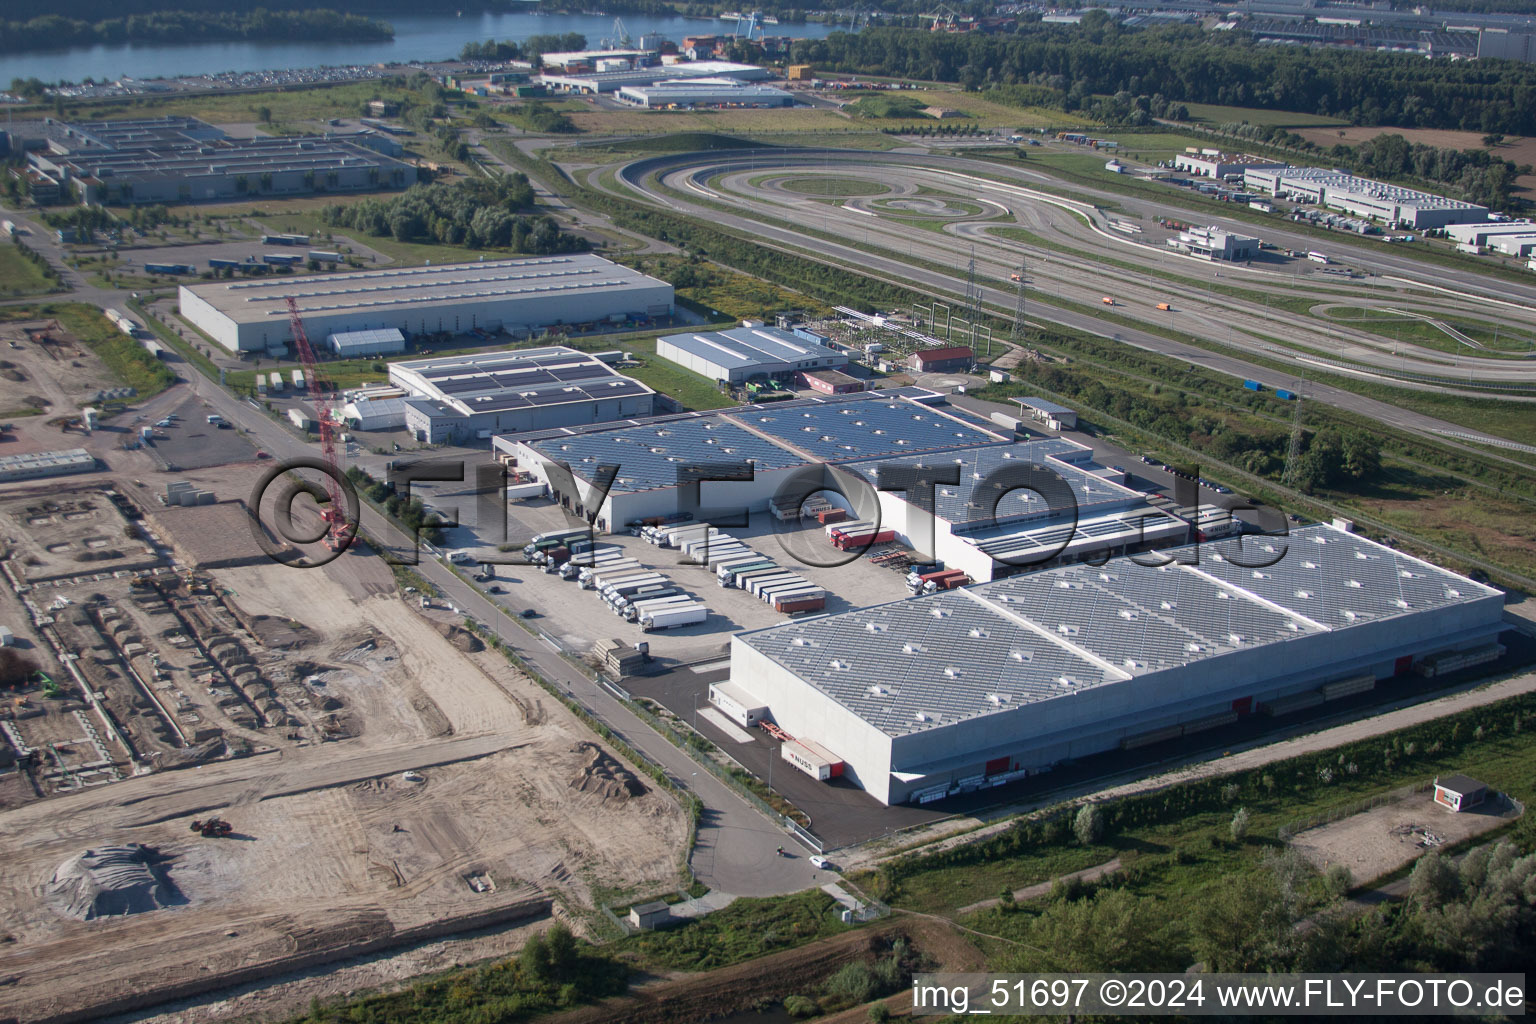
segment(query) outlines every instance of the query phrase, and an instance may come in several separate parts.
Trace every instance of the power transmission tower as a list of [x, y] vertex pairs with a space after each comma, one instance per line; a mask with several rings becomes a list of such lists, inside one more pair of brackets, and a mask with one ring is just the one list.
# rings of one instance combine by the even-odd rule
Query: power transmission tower
[[1012, 339], [1016, 342], [1022, 338], [1025, 311], [1026, 271], [1026, 261], [1021, 258], [1020, 268], [1017, 277], [1018, 284], [1012, 334]]
[[966, 298], [967, 302], [973, 353], [976, 344], [977, 330], [981, 313], [981, 288], [976, 279], [976, 264], [973, 245], [968, 266]]
[[1283, 482], [1286, 487], [1295, 487], [1300, 473], [1300, 464], [1301, 445], [1303, 433], [1301, 417], [1303, 400], [1303, 389], [1306, 383], [1305, 379], [1299, 379], [1294, 386], [1294, 402], [1292, 427], [1284, 471]]

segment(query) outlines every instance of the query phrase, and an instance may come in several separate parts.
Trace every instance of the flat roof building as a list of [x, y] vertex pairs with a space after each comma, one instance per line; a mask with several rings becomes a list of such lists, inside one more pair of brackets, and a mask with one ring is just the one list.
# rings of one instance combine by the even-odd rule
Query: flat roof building
[[1478, 205], [1358, 177], [1336, 169], [1283, 167], [1279, 169], [1250, 169], [1244, 173], [1245, 186], [1281, 196], [1408, 228], [1433, 229], [1461, 223], [1478, 223], [1487, 221], [1488, 208]]
[[405, 392], [405, 424], [419, 439], [433, 443], [490, 437], [494, 433], [508, 433], [650, 416], [656, 392], [642, 383], [619, 374], [593, 356], [562, 346], [549, 347], [469, 354], [396, 362], [389, 365], [390, 382]]
[[768, 85], [750, 84], [725, 78], [703, 78], [705, 79], [660, 81], [652, 85], [634, 85], [621, 87], [617, 92], [618, 100], [646, 109], [749, 108], [769, 108], [788, 107], [794, 105], [794, 97], [788, 92]]
[[0, 480], [5, 482], [90, 472], [96, 468], [96, 458], [83, 448], [27, 453], [0, 456]]
[[37, 169], [73, 187], [81, 202], [134, 204], [250, 198], [330, 192], [358, 192], [407, 187], [418, 179], [415, 168], [392, 157], [401, 153], [399, 143], [371, 131], [313, 136], [262, 136], [234, 139], [218, 128], [191, 117], [166, 117], [89, 123], [52, 122], [47, 150], [29, 153], [28, 160]]
[[[660, 417], [645, 422], [556, 429], [493, 439], [499, 457], [548, 485], [555, 500], [596, 515], [597, 529], [616, 531], [639, 519], [674, 514], [690, 497], [681, 484], [694, 467], [732, 463], [751, 464], [752, 480], [711, 481], [692, 491], [692, 499], [712, 507], [762, 510], [795, 473], [815, 465], [997, 444], [1004, 438], [919, 403], [933, 393], [914, 388], [808, 398], [762, 406]], [[600, 466], [620, 466], [605, 493], [600, 486]]]
[[592, 254], [578, 254], [294, 277], [250, 279], [180, 287], [180, 312], [231, 352], [262, 351], [292, 343], [286, 300], [295, 297], [310, 337], [394, 327], [405, 335], [501, 328], [518, 334], [537, 328], [627, 316], [661, 318], [673, 313], [673, 286]]
[[1287, 538], [1252, 537], [1204, 545], [1197, 564], [1187, 552], [1062, 567], [941, 593], [734, 635], [730, 680], [746, 704], [768, 707], [771, 720], [792, 736], [826, 746], [846, 766], [843, 774], [883, 803], [925, 802], [1049, 769], [1064, 760], [1225, 725], [1253, 712], [1282, 714], [1403, 675], [1425, 656], [1455, 650], [1494, 656], [1503, 622], [1503, 593], [1331, 525], [1298, 529]]
[[380, 329], [334, 333], [328, 336], [327, 342], [332, 351], [340, 358], [355, 358], [368, 356], [400, 353], [405, 351], [405, 337], [398, 328]]
[[1517, 220], [1513, 221], [1485, 221], [1446, 226], [1445, 233], [1447, 237], [1459, 243], [1481, 246], [1488, 244], [1490, 239], [1503, 235], [1515, 235], [1536, 233], [1536, 224], [1528, 220]]
[[1073, 409], [1045, 399], [1029, 397], [1014, 399], [1021, 405], [1021, 411], [1025, 411], [1037, 422], [1041, 422], [1056, 430], [1076, 428], [1077, 414]]
[[1175, 155], [1174, 166], [1176, 170], [1204, 177], [1221, 178], [1234, 174], [1241, 174], [1251, 169], [1280, 169], [1287, 166], [1282, 162], [1246, 156], [1214, 155], [1184, 153]]
[[658, 356], [710, 379], [735, 384], [762, 377], [777, 377], [803, 371], [839, 367], [847, 364], [847, 357], [832, 349], [781, 329], [764, 326], [745, 326], [718, 332], [668, 335], [657, 339], [656, 348]]
[[[963, 570], [974, 581], [987, 581], [1043, 567], [1186, 541], [1189, 525], [1150, 507], [1144, 494], [1102, 475], [1104, 469], [1091, 461], [1091, 448], [1065, 439], [1051, 439], [942, 451], [916, 457], [888, 457], [846, 464], [845, 470], [863, 477], [877, 493], [881, 528], [894, 529], [897, 539], [949, 569]], [[889, 480], [922, 476], [932, 481], [931, 491], [880, 488], [881, 473]]]
[[763, 81], [771, 77], [770, 71], [757, 66], [723, 61], [707, 60], [661, 66], [609, 71], [595, 71], [583, 74], [542, 74], [540, 79], [551, 91], [582, 94], [612, 93], [626, 87], [648, 87], [663, 81], [678, 81], [688, 79], [725, 79], [743, 82]]
[[1191, 228], [1180, 233], [1177, 239], [1177, 247], [1191, 254], [1214, 260], [1233, 261], [1252, 259], [1259, 252], [1259, 239], [1228, 232], [1215, 226]]

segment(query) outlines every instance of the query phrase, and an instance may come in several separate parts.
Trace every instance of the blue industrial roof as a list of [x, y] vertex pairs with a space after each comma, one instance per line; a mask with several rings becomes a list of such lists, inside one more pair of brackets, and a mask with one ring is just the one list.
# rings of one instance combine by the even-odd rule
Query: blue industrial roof
[[627, 493], [677, 486], [680, 468], [705, 462], [750, 461], [759, 472], [803, 466], [804, 461], [792, 453], [725, 420], [713, 417], [675, 420], [620, 429], [544, 439], [531, 444], [544, 457], [567, 462], [574, 474], [590, 481], [599, 466], [617, 464], [620, 468], [609, 493]]
[[841, 353], [778, 328], [763, 327], [743, 327], [708, 333], [684, 333], [658, 338], [658, 344], [664, 342], [728, 370], [764, 367], [767, 373], [787, 365], [793, 366], [807, 360], [838, 358]]
[[887, 456], [999, 444], [1002, 438], [904, 400], [888, 400], [871, 393], [861, 401], [785, 404], [731, 412], [732, 417], [756, 431], [775, 438], [816, 459], [836, 463]]

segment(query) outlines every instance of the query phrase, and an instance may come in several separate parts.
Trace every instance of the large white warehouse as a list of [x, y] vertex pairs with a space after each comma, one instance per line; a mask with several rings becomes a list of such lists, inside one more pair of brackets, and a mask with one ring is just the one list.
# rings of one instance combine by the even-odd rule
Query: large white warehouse
[[787, 331], [758, 324], [716, 332], [678, 334], [657, 338], [656, 355], [713, 380], [738, 383], [758, 377], [778, 377], [811, 370], [847, 366], [847, 355]]
[[737, 634], [733, 639], [730, 684], [789, 734], [828, 749], [844, 763], [844, 774], [884, 803], [924, 802], [1045, 770], [1063, 760], [1219, 727], [1252, 713], [1286, 713], [1366, 689], [1425, 664], [1444, 670], [1498, 657], [1504, 595], [1493, 589], [1335, 527], [1312, 525], [1284, 538], [1251, 537], [1203, 547], [1196, 565], [1150, 555], [1112, 560], [1101, 567], [1077, 564], [924, 597]]
[[1359, 177], [1334, 169], [1282, 167], [1278, 168], [1251, 168], [1244, 171], [1245, 186], [1269, 193], [1323, 206], [1353, 215], [1420, 230], [1439, 228], [1462, 223], [1486, 222], [1488, 208], [1478, 205]]
[[230, 351], [263, 351], [292, 344], [287, 299], [296, 299], [308, 336], [315, 342], [338, 333], [395, 328], [408, 335], [443, 331], [466, 332], [476, 328], [522, 330], [622, 317], [661, 318], [673, 313], [673, 286], [591, 254], [568, 255], [320, 275], [238, 280], [180, 287], [180, 310], [186, 318]]

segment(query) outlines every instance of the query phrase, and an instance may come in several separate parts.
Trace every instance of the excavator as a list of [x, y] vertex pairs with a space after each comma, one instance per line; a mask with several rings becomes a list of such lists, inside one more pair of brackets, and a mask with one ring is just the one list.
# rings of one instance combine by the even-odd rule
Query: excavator
[[226, 820], [215, 818], [211, 818], [206, 820], [194, 819], [189, 827], [191, 831], [200, 833], [204, 837], [215, 838], [228, 836], [232, 834], [232, 825]]

